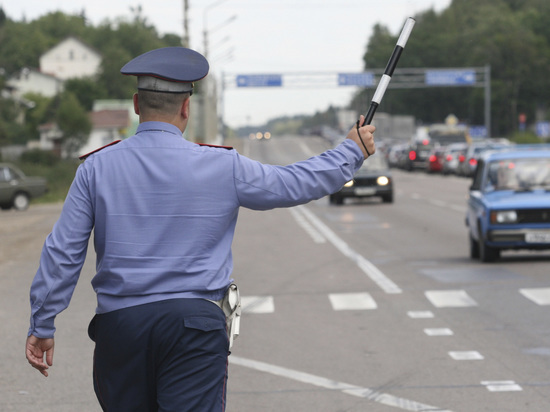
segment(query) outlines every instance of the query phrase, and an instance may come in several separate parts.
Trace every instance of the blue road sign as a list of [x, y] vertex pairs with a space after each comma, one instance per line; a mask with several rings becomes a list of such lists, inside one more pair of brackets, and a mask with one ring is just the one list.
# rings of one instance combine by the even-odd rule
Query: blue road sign
[[542, 138], [546, 138], [550, 137], [550, 122], [548, 121], [540, 121], [536, 123], [536, 132], [537, 136]]
[[476, 74], [474, 69], [439, 69], [437, 70], [427, 70], [425, 73], [425, 82], [427, 85], [442, 86], [463, 86], [474, 85], [476, 82]]
[[477, 138], [484, 138], [488, 137], [487, 134], [487, 130], [485, 126], [478, 125], [476, 126], [471, 126], [469, 127], [469, 131], [470, 137], [474, 139]]
[[236, 79], [237, 87], [282, 87], [282, 74], [259, 74], [257, 75], [237, 75]]
[[367, 72], [360, 73], [338, 73], [338, 86], [374, 86], [374, 74]]

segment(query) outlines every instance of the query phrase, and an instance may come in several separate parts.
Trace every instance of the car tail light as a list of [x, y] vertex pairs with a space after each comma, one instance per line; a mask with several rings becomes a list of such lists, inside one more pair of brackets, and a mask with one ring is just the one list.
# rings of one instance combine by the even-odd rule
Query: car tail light
[[477, 164], [477, 159], [473, 158], [472, 158], [469, 160], [469, 164], [472, 166], [476, 166]]
[[437, 156], [433, 154], [431, 156], [430, 154], [429, 161], [429, 162], [433, 162], [432, 163], [437, 161]]
[[461, 163], [465, 160], [465, 156], [463, 155], [459, 155], [458, 159], [460, 163], [461, 161]]
[[452, 157], [453, 159], [452, 155], [447, 155], [446, 160], [448, 161], [452, 161]]
[[409, 152], [409, 158], [412, 162], [413, 161], [415, 160], [417, 156], [415, 151], [413, 150]]

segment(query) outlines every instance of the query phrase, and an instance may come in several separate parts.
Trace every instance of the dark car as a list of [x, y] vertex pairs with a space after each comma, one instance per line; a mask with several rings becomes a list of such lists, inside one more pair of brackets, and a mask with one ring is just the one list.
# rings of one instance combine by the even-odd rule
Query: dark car
[[416, 141], [410, 145], [407, 156], [405, 157], [405, 161], [403, 165], [403, 169], [411, 171], [416, 170], [427, 170], [429, 162], [429, 157], [430, 153], [434, 147], [434, 143], [427, 139], [424, 139]]
[[13, 208], [17, 210], [26, 210], [32, 198], [37, 198], [47, 192], [47, 183], [45, 179], [40, 177], [27, 177], [21, 170], [10, 164], [0, 163], [0, 208], [5, 210]]
[[493, 261], [499, 257], [502, 250], [511, 249], [550, 249], [550, 147], [540, 146], [536, 148], [517, 148], [487, 153], [478, 160], [478, 164], [470, 191], [466, 221], [468, 228], [471, 258], [478, 259], [484, 262]]
[[387, 161], [384, 157], [375, 154], [366, 160], [356, 174], [353, 180], [347, 182], [341, 190], [329, 196], [330, 203], [339, 205], [343, 204], [345, 198], [381, 197], [384, 203], [389, 203], [393, 202], [393, 182]]

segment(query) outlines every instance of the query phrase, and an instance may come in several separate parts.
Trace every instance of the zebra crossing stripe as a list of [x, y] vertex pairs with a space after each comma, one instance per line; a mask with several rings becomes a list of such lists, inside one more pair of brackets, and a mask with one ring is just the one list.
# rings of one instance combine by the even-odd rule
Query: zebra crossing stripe
[[539, 305], [550, 305], [550, 288], [526, 288], [524, 289], [520, 289], [519, 292], [528, 299], [534, 302]]

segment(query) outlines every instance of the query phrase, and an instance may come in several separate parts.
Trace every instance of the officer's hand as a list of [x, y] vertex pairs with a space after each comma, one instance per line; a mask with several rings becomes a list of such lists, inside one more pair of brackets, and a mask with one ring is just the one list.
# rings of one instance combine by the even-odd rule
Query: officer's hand
[[[53, 365], [54, 345], [54, 338], [38, 338], [33, 335], [27, 337], [26, 346], [26, 357], [29, 363], [46, 377], [48, 376], [47, 368]], [[46, 356], [46, 363], [44, 363], [44, 353]]]
[[[374, 138], [373, 134], [376, 128], [371, 125], [365, 125], [358, 128], [355, 124], [348, 134], [346, 138], [354, 141], [359, 147], [363, 153], [365, 159], [374, 154], [376, 150], [375, 145]], [[362, 125], [364, 121], [364, 116], [360, 115], [359, 124]]]

